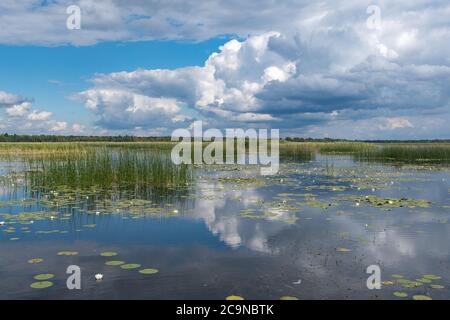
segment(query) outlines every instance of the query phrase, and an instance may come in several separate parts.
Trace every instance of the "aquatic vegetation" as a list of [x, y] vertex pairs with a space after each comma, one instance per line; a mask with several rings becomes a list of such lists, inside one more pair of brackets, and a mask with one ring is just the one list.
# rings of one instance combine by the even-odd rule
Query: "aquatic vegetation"
[[430, 287], [434, 289], [444, 289], [445, 287], [446, 286], [435, 284], [431, 284]]
[[147, 268], [145, 269], [139, 270], [139, 273], [147, 275], [158, 273], [160, 271], [157, 269], [151, 268]]
[[48, 280], [54, 278], [54, 274], [50, 274], [48, 273], [46, 274], [39, 274], [34, 276], [34, 279], [37, 280], [43, 281], [44, 280]]
[[48, 189], [66, 186], [70, 188], [89, 189], [93, 187], [106, 190], [113, 189], [124, 190], [129, 189], [145, 191], [154, 191], [179, 186], [185, 186], [192, 178], [191, 170], [185, 165], [176, 165], [171, 161], [170, 154], [159, 152], [160, 153], [122, 149], [113, 149], [101, 148], [88, 151], [77, 157], [68, 156], [62, 159], [58, 157], [51, 157], [28, 160], [28, 171], [26, 171], [25, 180], [30, 182], [31, 188], [44, 188]]
[[53, 282], [49, 281], [39, 281], [31, 284], [30, 287], [34, 289], [44, 289], [53, 286]]
[[300, 300], [296, 297], [292, 296], [284, 296], [280, 297], [280, 300]]
[[387, 143], [385, 144], [379, 144], [377, 148], [371, 148], [360, 150], [356, 156], [355, 154], [355, 159], [366, 161], [391, 162], [417, 163], [424, 164], [445, 164], [450, 163], [450, 143]]
[[28, 262], [30, 264], [35, 264], [40, 263], [44, 261], [44, 259], [40, 258], [31, 258], [33, 259], [29, 259]]
[[352, 250], [347, 248], [341, 247], [337, 247], [335, 250], [338, 252], [349, 252]]
[[125, 262], [124, 261], [114, 260], [109, 260], [111, 261], [107, 261], [106, 260], [105, 265], [110, 266], [119, 266], [125, 264]]
[[402, 207], [413, 208], [417, 207], [424, 208], [428, 208], [432, 202], [426, 200], [405, 198], [382, 198], [377, 196], [371, 195], [365, 196], [355, 196], [335, 198], [333, 199], [340, 201], [349, 201], [357, 204], [361, 204], [361, 203], [377, 207]]
[[117, 254], [117, 252], [103, 252], [99, 254], [104, 257], [109, 257], [116, 256]]
[[74, 251], [60, 251], [62, 252], [58, 252], [58, 256], [71, 256], [78, 255], [78, 252]]
[[393, 293], [394, 296], [402, 298], [407, 297], [408, 295], [407, 293], [403, 292], [401, 292], [397, 291]]
[[226, 299], [227, 300], [244, 300], [244, 298], [240, 296], [236, 295], [229, 295], [231, 296], [227, 296]]
[[123, 264], [119, 266], [123, 269], [135, 269], [141, 267], [141, 265], [139, 264]]
[[424, 295], [415, 295], [411, 298], [413, 298], [413, 300], [432, 300], [432, 298], [428, 296]]
[[442, 277], [432, 274], [427, 274], [422, 277], [430, 280], [440, 280], [441, 278]]
[[95, 276], [94, 276], [96, 280], [96, 281], [100, 281], [103, 280], [103, 274], [97, 273], [99, 274], [95, 274]]

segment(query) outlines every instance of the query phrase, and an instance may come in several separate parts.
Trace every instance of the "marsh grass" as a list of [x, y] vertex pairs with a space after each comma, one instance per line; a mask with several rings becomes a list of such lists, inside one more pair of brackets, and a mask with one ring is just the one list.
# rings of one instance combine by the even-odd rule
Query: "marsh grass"
[[312, 147], [302, 143], [298, 143], [292, 142], [294, 143], [284, 143], [280, 144], [280, 161], [313, 161], [315, 158], [315, 151]]
[[376, 148], [368, 149], [363, 150], [356, 155], [357, 160], [375, 161], [384, 162], [396, 162], [415, 163], [446, 164], [450, 163], [450, 143], [386, 143], [376, 145]]
[[99, 147], [85, 150], [83, 154], [74, 156], [68, 155], [62, 158], [60, 154], [43, 158], [30, 158], [27, 163], [26, 180], [31, 182], [32, 186], [50, 188], [61, 186], [67, 186], [79, 189], [85, 189], [94, 186], [103, 189], [131, 189], [143, 190], [154, 189], [165, 189], [187, 184], [192, 178], [191, 169], [186, 165], [177, 165], [173, 164], [168, 153], [160, 151], [142, 150], [119, 148]]

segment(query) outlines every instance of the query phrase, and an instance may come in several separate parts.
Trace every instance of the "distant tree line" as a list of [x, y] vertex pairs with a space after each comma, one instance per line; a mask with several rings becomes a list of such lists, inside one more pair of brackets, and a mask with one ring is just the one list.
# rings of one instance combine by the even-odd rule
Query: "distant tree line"
[[[168, 136], [154, 137], [144, 137], [127, 135], [109, 136], [79, 136], [71, 135], [67, 136], [59, 135], [22, 135], [3, 133], [5, 134], [0, 134], [0, 142], [141, 142], [164, 141], [169, 141], [172, 139]], [[352, 140], [340, 139], [324, 138], [320, 139], [305, 137], [286, 137], [281, 139], [288, 142], [326, 142], [349, 141], [369, 142], [388, 143], [402, 142], [407, 143], [421, 142], [428, 143], [450, 142], [450, 139], [440, 139], [418, 140]]]
[[126, 135], [112, 136], [78, 136], [72, 135], [68, 136], [56, 135], [21, 135], [4, 133], [0, 135], [0, 142], [134, 142], [157, 141], [170, 141], [170, 137], [142, 137]]

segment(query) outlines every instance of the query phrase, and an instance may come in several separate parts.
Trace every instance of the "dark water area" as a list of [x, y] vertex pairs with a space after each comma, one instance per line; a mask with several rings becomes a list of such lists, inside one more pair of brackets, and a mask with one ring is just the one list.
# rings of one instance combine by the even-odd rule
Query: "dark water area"
[[[250, 299], [277, 299], [286, 296], [302, 299], [410, 299], [415, 295], [424, 295], [436, 299], [450, 299], [450, 173], [449, 168], [400, 166], [355, 162], [348, 156], [318, 156], [313, 161], [298, 163], [283, 163], [277, 176], [261, 176], [256, 167], [222, 166], [207, 166], [195, 169], [195, 178], [189, 185], [173, 190], [175, 195], [136, 196], [132, 193], [105, 195], [95, 190], [83, 191], [66, 188], [37, 192], [4, 178], [0, 185], [0, 272], [0, 299], [223, 299], [231, 294]], [[81, 290], [69, 290], [66, 285], [68, 265], [78, 265], [81, 269]], [[381, 270], [382, 289], [368, 290], [366, 268], [377, 264]], [[50, 287], [39, 289], [30, 287], [38, 274], [52, 274]], [[130, 269], [104, 264], [110, 260], [140, 265]], [[2, 162], [3, 176], [16, 164]], [[157, 273], [143, 274], [138, 271], [148, 268], [157, 269]], [[103, 280], [96, 281], [94, 274], [103, 273]], [[102, 252], [118, 253], [113, 256], [101, 256]], [[44, 259], [37, 263], [29, 263], [29, 259]], [[408, 295], [402, 298], [397, 296], [399, 292]], [[73, 255], [57, 254], [72, 251]]]

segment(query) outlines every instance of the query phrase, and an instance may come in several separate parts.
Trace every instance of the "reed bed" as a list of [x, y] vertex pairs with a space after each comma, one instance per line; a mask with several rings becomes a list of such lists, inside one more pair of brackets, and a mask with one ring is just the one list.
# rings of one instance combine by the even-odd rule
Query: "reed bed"
[[61, 155], [29, 160], [26, 178], [35, 187], [52, 188], [60, 186], [67, 186], [81, 189], [95, 187], [106, 189], [127, 189], [131, 188], [144, 190], [172, 188], [182, 185], [186, 185], [192, 178], [191, 169], [186, 165], [174, 165], [168, 153], [145, 150], [115, 149], [103, 147], [86, 150], [83, 155], [74, 157], [68, 156], [62, 159]]
[[355, 156], [360, 160], [371, 160], [392, 162], [393, 161], [397, 161], [413, 163], [450, 163], [450, 143], [387, 143], [383, 144], [378, 144], [376, 148], [363, 150]]
[[288, 152], [291, 150], [304, 150], [309, 152], [313, 152], [327, 154], [351, 154], [360, 153], [365, 150], [369, 150], [376, 149], [376, 145], [372, 143], [339, 141], [337, 142], [285, 142], [280, 144], [280, 152]]

